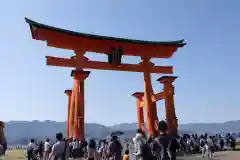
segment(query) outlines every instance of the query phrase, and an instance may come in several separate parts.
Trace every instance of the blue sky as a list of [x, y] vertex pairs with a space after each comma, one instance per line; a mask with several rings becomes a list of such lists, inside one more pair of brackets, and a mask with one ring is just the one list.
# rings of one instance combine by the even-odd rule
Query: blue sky
[[[239, 0], [186, 0], [182, 1], [176, 0], [154, 0], [150, 1], [142, 0], [74, 0], [70, 1], [64, 0], [21, 0], [2, 0], [0, 7], [0, 17], [1, 21], [0, 30], [0, 71], [1, 75], [0, 82], [1, 96], [0, 100], [1, 114], [1, 119], [5, 121], [14, 120], [49, 120], [65, 121], [67, 113], [67, 98], [64, 94], [64, 90], [72, 87], [72, 80], [70, 76], [71, 68], [62, 68], [45, 66], [45, 55], [68, 57], [73, 53], [69, 51], [46, 47], [45, 43], [31, 39], [29, 27], [24, 20], [24, 16], [36, 21], [66, 29], [87, 33], [136, 39], [165, 41], [170, 40], [176, 40], [184, 38], [187, 42], [187, 46], [178, 50], [170, 60], [153, 60], [158, 65], [173, 65], [175, 69], [175, 75], [179, 76], [175, 83], [176, 89], [175, 103], [177, 115], [180, 123], [199, 122], [220, 122], [239, 119], [239, 95], [240, 87], [239, 63], [240, 59], [239, 50], [240, 38]], [[136, 114], [135, 99], [130, 95], [137, 91], [143, 91], [143, 73], [131, 73], [94, 70], [86, 81], [86, 121], [110, 125], [123, 122], [136, 122]], [[162, 75], [152, 75], [153, 90], [158, 93], [163, 87], [155, 80]], [[164, 102], [158, 102], [158, 115], [161, 120], [165, 118]], [[104, 60], [104, 56], [88, 53], [89, 58], [96, 60]], [[124, 62], [133, 63], [138, 63], [139, 59], [135, 57], [124, 58]]]

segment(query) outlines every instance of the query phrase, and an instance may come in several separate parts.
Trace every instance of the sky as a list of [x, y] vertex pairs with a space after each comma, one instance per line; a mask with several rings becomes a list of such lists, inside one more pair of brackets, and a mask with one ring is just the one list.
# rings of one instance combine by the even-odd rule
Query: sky
[[[48, 47], [41, 41], [32, 40], [29, 27], [23, 17], [27, 17], [38, 22], [65, 29], [86, 33], [101, 35], [153, 41], [164, 41], [184, 39], [187, 43], [186, 47], [178, 49], [172, 58], [166, 60], [160, 59], [152, 59], [156, 65], [174, 65], [174, 75], [179, 77], [174, 83], [176, 91], [175, 96], [176, 113], [180, 123], [203, 122], [221, 122], [239, 119], [240, 65], [239, 66], [240, 56], [239, 50], [240, 42], [240, 0], [186, 0], [182, 1], [176, 0], [68, 0], [2, 0], [0, 7], [0, 17], [1, 21], [0, 30], [0, 83], [1, 95], [0, 99], [1, 115], [0, 119], [4, 121], [17, 120], [46, 120], [65, 121], [67, 116], [67, 97], [63, 91], [72, 88], [73, 82], [70, 73], [72, 68], [62, 68], [46, 66], [45, 56], [70, 57], [74, 52]], [[123, 72], [92, 70], [86, 81], [85, 116], [87, 122], [95, 122], [106, 125], [129, 122], [136, 122], [136, 100], [131, 95], [135, 92], [143, 92], [143, 74]], [[160, 92], [164, 87], [155, 80], [163, 75], [153, 73], [152, 80], [154, 92]], [[159, 119], [165, 119], [164, 101], [157, 102], [157, 107]], [[87, 52], [88, 57], [93, 60], [106, 60], [106, 56]], [[136, 57], [124, 57], [123, 62], [130, 63], [137, 63], [141, 60]]]

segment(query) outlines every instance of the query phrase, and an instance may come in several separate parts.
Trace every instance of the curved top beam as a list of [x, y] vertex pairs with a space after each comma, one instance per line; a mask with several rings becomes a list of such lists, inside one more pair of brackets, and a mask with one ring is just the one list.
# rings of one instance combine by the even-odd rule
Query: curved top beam
[[47, 41], [48, 46], [66, 49], [75, 50], [84, 49], [85, 51], [101, 53], [110, 54], [112, 48], [121, 48], [123, 51], [123, 55], [136, 56], [147, 56], [155, 58], [167, 58], [171, 57], [178, 47], [182, 47], [185, 45], [184, 40], [159, 42], [161, 41], [149, 41], [137, 40], [121, 38], [112, 37], [89, 34], [76, 32], [54, 27], [36, 22], [29, 19], [25, 18], [26, 21], [29, 25], [31, 30], [32, 38], [38, 40]]

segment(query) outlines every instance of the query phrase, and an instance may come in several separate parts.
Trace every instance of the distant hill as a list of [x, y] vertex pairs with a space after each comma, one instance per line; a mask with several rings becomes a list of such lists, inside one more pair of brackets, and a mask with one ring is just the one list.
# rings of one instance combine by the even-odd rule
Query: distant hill
[[[27, 139], [31, 138], [37, 138], [41, 139], [46, 137], [50, 138], [54, 138], [56, 132], [63, 132], [65, 135], [65, 127], [66, 122], [62, 122], [48, 121], [49, 120], [41, 122], [42, 121], [14, 121], [6, 122], [5, 134], [9, 144], [16, 144], [22, 143], [26, 144]], [[236, 121], [230, 121], [223, 123], [198, 123], [180, 124], [179, 127], [180, 133], [187, 133], [192, 132], [203, 133], [207, 132], [208, 133], [233, 132], [240, 132], [240, 120]], [[108, 136], [110, 132], [115, 131], [124, 131], [124, 138], [130, 138], [134, 136], [137, 127], [137, 123], [126, 123], [113, 125], [108, 127], [100, 124], [94, 123], [86, 123], [85, 126], [85, 131], [86, 137], [91, 137], [100, 138]]]
[[179, 125], [179, 129], [182, 130], [190, 130], [199, 133], [206, 133], [204, 132], [211, 133], [218, 133], [222, 132], [227, 133], [231, 132], [235, 133], [239, 133], [240, 131], [240, 120], [235, 120], [237, 121], [229, 121], [222, 123], [192, 123]]
[[[48, 121], [49, 120], [41, 122], [42, 121], [14, 121], [6, 122], [5, 125], [5, 134], [9, 144], [18, 144], [25, 141], [30, 138], [42, 139], [48, 137], [46, 138], [51, 138], [55, 139], [55, 134], [58, 132], [62, 132], [66, 135], [66, 122], [62, 122]], [[107, 127], [103, 125], [94, 123], [87, 123], [89, 124], [85, 124], [85, 133], [86, 137], [90, 137], [101, 138], [107, 136], [111, 130]]]
[[[195, 123], [183, 124], [179, 124], [179, 128], [180, 132], [188, 132], [205, 133], [219, 133], [223, 132], [225, 133], [232, 132], [236, 133], [240, 132], [240, 120], [236, 120], [238, 121], [229, 121], [222, 123]], [[111, 128], [113, 130], [130, 130], [137, 127], [137, 123], [124, 123], [122, 124], [118, 124], [108, 127]]]

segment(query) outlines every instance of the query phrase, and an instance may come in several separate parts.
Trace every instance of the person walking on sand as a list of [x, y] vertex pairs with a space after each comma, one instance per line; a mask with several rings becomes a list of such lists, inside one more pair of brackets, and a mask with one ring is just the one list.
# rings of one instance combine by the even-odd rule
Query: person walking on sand
[[66, 143], [63, 139], [63, 134], [61, 133], [57, 133], [56, 136], [57, 141], [53, 146], [51, 152], [49, 156], [49, 160], [63, 160], [67, 159], [65, 158], [66, 154], [65, 156], [66, 152]]
[[34, 152], [36, 148], [36, 146], [34, 142], [34, 139], [30, 139], [30, 141], [27, 147], [27, 154], [28, 160], [32, 160], [33, 159], [35, 154], [34, 153]]
[[49, 155], [51, 152], [51, 145], [49, 141], [51, 140], [47, 139], [46, 138], [46, 142], [44, 144], [44, 160], [48, 160], [49, 156]]

